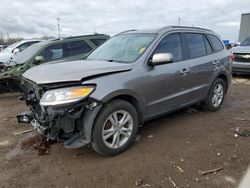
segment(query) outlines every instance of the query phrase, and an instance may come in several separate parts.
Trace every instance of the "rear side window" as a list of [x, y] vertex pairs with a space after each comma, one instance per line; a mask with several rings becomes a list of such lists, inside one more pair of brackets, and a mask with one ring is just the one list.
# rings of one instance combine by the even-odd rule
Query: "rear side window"
[[186, 34], [187, 42], [188, 47], [190, 55], [190, 58], [195, 58], [203, 56], [205, 56], [207, 52], [206, 51], [205, 43], [204, 42], [203, 35], [201, 34], [194, 34], [188, 33], [190, 34]]
[[213, 46], [215, 51], [216, 52], [220, 51], [224, 49], [224, 47], [222, 43], [219, 38], [213, 35], [208, 35], [209, 38], [212, 43]]
[[105, 39], [91, 39], [89, 40], [97, 46], [100, 46], [102, 44], [107, 40]]
[[89, 52], [93, 49], [84, 41], [75, 41], [71, 42], [68, 42], [68, 46], [69, 56], [79, 55], [80, 54], [84, 54]]
[[207, 54], [212, 54], [213, 50], [212, 52], [212, 48], [207, 38], [204, 36], [205, 43]]
[[169, 35], [168, 35], [161, 41], [157, 47], [154, 52], [154, 54], [159, 53], [171, 53], [173, 56], [173, 61], [179, 61], [183, 59], [182, 48], [181, 39], [180, 34], [171, 34]]

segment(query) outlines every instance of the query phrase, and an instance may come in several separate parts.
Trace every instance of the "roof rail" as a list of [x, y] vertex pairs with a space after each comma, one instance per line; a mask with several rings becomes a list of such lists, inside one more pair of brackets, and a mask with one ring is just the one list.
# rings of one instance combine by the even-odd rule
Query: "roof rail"
[[[169, 26], [172, 28], [181, 28], [186, 29], [184, 28], [191, 29], [198, 29], [208, 31], [212, 31], [212, 30], [198, 27], [184, 26]], [[163, 29], [164, 29], [164, 28], [163, 27]]]
[[98, 36], [109, 36], [105, 34], [101, 34], [95, 33], [96, 34], [89, 35], [85, 35], [73, 36], [62, 38], [60, 39], [64, 40], [67, 39], [71, 39], [83, 37], [87, 37]]
[[132, 29], [130, 30], [126, 30], [119, 33], [114, 36], [118, 35], [132, 31], [138, 31], [136, 29]]

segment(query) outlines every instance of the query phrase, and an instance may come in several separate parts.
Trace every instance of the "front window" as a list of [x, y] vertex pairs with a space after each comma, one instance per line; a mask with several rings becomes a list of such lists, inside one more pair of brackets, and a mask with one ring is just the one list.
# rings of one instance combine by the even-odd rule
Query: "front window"
[[87, 58], [89, 60], [97, 60], [112, 61], [124, 63], [131, 63], [137, 60], [145, 51], [153, 40], [155, 36], [155, 34], [125, 34], [123, 35], [119, 35], [110, 39], [90, 54]]
[[46, 48], [43, 52], [39, 55], [44, 57], [44, 61], [46, 62], [55, 60], [60, 59], [66, 56], [64, 46], [63, 48], [63, 44], [57, 44], [50, 46]]
[[250, 37], [246, 38], [242, 43], [241, 46], [249, 46], [250, 44]]

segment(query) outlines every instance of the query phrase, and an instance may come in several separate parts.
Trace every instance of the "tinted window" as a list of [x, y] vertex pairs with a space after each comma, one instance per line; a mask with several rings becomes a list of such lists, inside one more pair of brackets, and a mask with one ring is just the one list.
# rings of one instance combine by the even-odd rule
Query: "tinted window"
[[89, 40], [97, 46], [100, 46], [102, 44], [107, 40], [105, 39], [91, 39]]
[[21, 53], [21, 51], [22, 51], [31, 45], [38, 42], [39, 41], [30, 41], [32, 42], [27, 42], [23, 44], [21, 44], [21, 45], [17, 47]]
[[250, 45], [250, 37], [246, 38], [241, 44], [241, 46], [246, 46]]
[[72, 56], [82, 54], [84, 54], [89, 52], [93, 49], [84, 41], [72, 41], [74, 42], [70, 42], [68, 43], [68, 47], [69, 55]]
[[218, 38], [219, 37], [217, 37], [213, 35], [208, 35], [210, 40], [211, 40], [212, 44], [214, 48], [215, 52], [221, 51], [224, 47], [222, 43]]
[[172, 53], [173, 57], [173, 61], [179, 61], [183, 59], [182, 50], [181, 39], [180, 34], [171, 34], [167, 36], [160, 42], [160, 43], [157, 47], [154, 52], [154, 54], [157, 53]]
[[44, 57], [45, 61], [45, 62], [54, 60], [62, 58], [65, 56], [65, 51], [64, 53], [63, 45], [61, 44], [57, 44], [46, 48], [40, 55]]
[[209, 42], [205, 36], [204, 37], [206, 48], [207, 54], [211, 54], [212, 52], [212, 48]]
[[187, 39], [187, 42], [190, 55], [190, 58], [195, 58], [200, 57], [206, 55], [206, 49], [204, 41], [203, 36], [202, 34], [188, 34], [186, 35]]

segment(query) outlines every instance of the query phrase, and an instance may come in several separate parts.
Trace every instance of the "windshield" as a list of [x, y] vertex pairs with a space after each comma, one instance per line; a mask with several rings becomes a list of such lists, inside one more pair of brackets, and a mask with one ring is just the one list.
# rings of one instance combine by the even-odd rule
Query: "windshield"
[[143, 53], [147, 48], [153, 40], [155, 36], [155, 34], [125, 34], [123, 35], [119, 35], [112, 38], [106, 42], [90, 54], [87, 58], [89, 60], [97, 60], [112, 61], [124, 63], [131, 63], [138, 59], [140, 55], [144, 54]]
[[17, 54], [13, 56], [12, 61], [18, 63], [18, 64], [22, 64], [29, 60], [45, 45], [42, 45], [42, 42], [39, 43], [37, 43], [28, 47], [24, 50], [22, 52], [18, 53]]
[[241, 46], [249, 46], [250, 44], [250, 37], [246, 38], [241, 44]]

